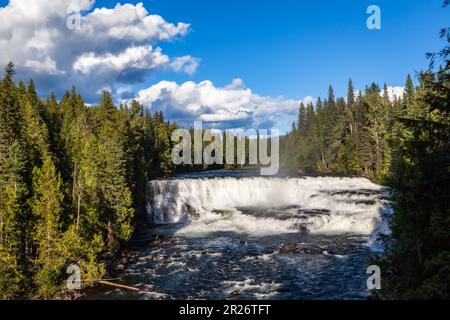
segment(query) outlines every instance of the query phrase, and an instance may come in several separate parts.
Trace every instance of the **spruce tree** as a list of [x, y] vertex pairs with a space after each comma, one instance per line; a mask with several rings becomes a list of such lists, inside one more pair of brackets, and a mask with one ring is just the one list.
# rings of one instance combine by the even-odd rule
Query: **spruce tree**
[[61, 238], [61, 231], [60, 218], [62, 211], [62, 204], [63, 198], [61, 177], [57, 171], [51, 158], [46, 157], [41, 168], [35, 168], [33, 171], [33, 196], [31, 202], [31, 209], [36, 222], [34, 237], [36, 242], [38, 255], [35, 261], [38, 271], [35, 276], [35, 280], [39, 294], [46, 298], [52, 297], [56, 292], [61, 279], [64, 258], [59, 256], [57, 248]]
[[0, 300], [6, 300], [16, 298], [22, 293], [23, 272], [20, 263], [20, 254], [21, 242], [20, 238], [21, 232], [18, 223], [21, 208], [20, 199], [16, 190], [11, 186], [1, 189], [0, 196], [0, 283]]
[[6, 139], [7, 143], [10, 144], [15, 140], [20, 140], [21, 136], [21, 117], [20, 106], [17, 97], [17, 88], [13, 81], [13, 77], [15, 73], [14, 64], [11, 62], [6, 66], [5, 71], [0, 87], [0, 109], [1, 129], [4, 135], [3, 139]]
[[3, 171], [0, 175], [1, 180], [0, 191], [0, 294], [0, 298], [5, 299], [15, 298], [18, 294], [23, 294], [26, 286], [24, 284], [25, 276], [23, 252], [24, 242], [26, 238], [29, 224], [29, 220], [27, 216], [27, 209], [25, 204], [28, 193], [28, 189], [26, 183], [26, 160], [19, 143], [16, 141], [9, 146], [7, 156], [3, 163]]
[[355, 102], [355, 94], [353, 84], [351, 78], [350, 78], [348, 82], [347, 100], [347, 105], [351, 108], [352, 108]]
[[404, 109], [408, 109], [408, 105], [409, 106], [413, 105], [415, 98], [415, 90], [411, 76], [408, 74], [405, 85], [405, 88], [403, 97]]
[[104, 225], [107, 235], [107, 243], [109, 252], [114, 252], [122, 241], [128, 240], [131, 235], [132, 227], [131, 221], [134, 211], [132, 207], [132, 196], [127, 183], [127, 156], [124, 150], [124, 145], [126, 141], [126, 137], [123, 130], [116, 130], [119, 124], [118, 112], [113, 103], [111, 94], [105, 90], [99, 108], [99, 113], [101, 126], [98, 131], [99, 157], [97, 170], [99, 173], [99, 181], [100, 195], [102, 199], [103, 219]]
[[297, 126], [300, 137], [305, 137], [306, 133], [306, 109], [303, 103], [301, 103], [299, 109], [299, 113]]

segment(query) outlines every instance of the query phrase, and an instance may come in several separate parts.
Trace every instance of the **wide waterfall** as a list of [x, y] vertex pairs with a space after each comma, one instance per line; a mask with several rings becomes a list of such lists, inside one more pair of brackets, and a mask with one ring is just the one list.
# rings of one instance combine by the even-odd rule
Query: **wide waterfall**
[[388, 223], [392, 210], [388, 189], [359, 177], [300, 176], [287, 172], [285, 176], [271, 177], [261, 177], [253, 170], [218, 170], [183, 174], [172, 179], [149, 181], [147, 188], [147, 206], [149, 219], [153, 224], [139, 232], [135, 246], [136, 260], [129, 265], [123, 276], [127, 284], [145, 286], [147, 293], [132, 293], [106, 289], [98, 294], [102, 297], [121, 298], [136, 294], [136, 298], [156, 299], [366, 299], [369, 293], [367, 286], [367, 267], [374, 263], [370, 258], [384, 248], [378, 239], [380, 233], [389, 234]]
[[156, 180], [148, 183], [148, 211], [151, 220], [156, 224], [187, 223], [179, 232], [203, 232], [228, 231], [258, 235], [301, 232], [322, 234], [339, 234], [344, 233], [371, 236], [379, 232], [388, 233], [386, 218], [392, 210], [387, 199], [388, 191], [383, 187], [375, 184], [364, 178], [338, 177], [294, 177], [278, 178], [256, 177], [215, 177], [217, 178]]

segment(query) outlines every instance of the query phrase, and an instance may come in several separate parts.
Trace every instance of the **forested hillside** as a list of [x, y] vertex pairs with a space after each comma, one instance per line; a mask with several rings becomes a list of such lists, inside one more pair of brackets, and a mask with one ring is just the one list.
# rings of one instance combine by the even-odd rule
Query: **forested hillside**
[[337, 172], [351, 174], [360, 174], [381, 180], [389, 175], [397, 151], [397, 139], [401, 134], [398, 119], [407, 114], [415, 94], [415, 90], [411, 77], [407, 76], [404, 97], [390, 97], [387, 86], [380, 88], [378, 84], [373, 83], [362, 92], [355, 92], [352, 81], [348, 81], [348, 93], [346, 98], [341, 97], [335, 98], [333, 87], [329, 86], [327, 98], [323, 101], [319, 98], [316, 105], [300, 105], [297, 122], [293, 124], [292, 130], [283, 140], [283, 161], [286, 166], [306, 172]]
[[435, 72], [422, 72], [419, 77], [419, 85], [412, 100], [408, 101], [406, 114], [399, 118], [399, 129], [402, 134], [398, 140], [398, 155], [390, 182], [394, 190], [395, 212], [391, 221], [392, 239], [387, 239], [385, 256], [374, 262], [379, 264], [384, 274], [382, 291], [377, 295], [382, 298], [423, 299], [450, 299], [450, 64], [448, 59], [450, 51], [450, 33], [448, 28], [442, 30], [441, 35], [447, 42], [446, 48], [436, 54], [429, 54], [432, 63], [441, 59], [445, 64], [445, 68]]
[[0, 299], [24, 297], [52, 297], [58, 290], [63, 279], [67, 278], [65, 271], [69, 264], [76, 263], [81, 267], [82, 279], [100, 279], [105, 273], [105, 264], [101, 261], [112, 254], [132, 235], [135, 212], [144, 206], [145, 184], [148, 179], [168, 175], [173, 171], [170, 155], [170, 132], [176, 127], [164, 121], [162, 113], [151, 115], [137, 102], [132, 102], [130, 106], [114, 106], [110, 93], [105, 91], [98, 106], [87, 107], [74, 87], [59, 100], [52, 94], [44, 101], [38, 98], [33, 80], [27, 85], [22, 82], [14, 83], [14, 67], [11, 62], [6, 69], [0, 85]]
[[[430, 70], [419, 73], [417, 88], [413, 84], [412, 78], [408, 75], [403, 97], [390, 101], [386, 86], [381, 90], [375, 83], [356, 96], [350, 79], [347, 98], [334, 98], [333, 88], [329, 88], [327, 99], [323, 102], [319, 99], [316, 105], [300, 106], [298, 122], [293, 124], [293, 129], [283, 140], [283, 158], [286, 165], [297, 170], [327, 173], [333, 172], [362, 175], [392, 186], [395, 211], [391, 223], [392, 237], [385, 239], [386, 254], [375, 261], [382, 269], [382, 290], [375, 295], [380, 298], [427, 299], [450, 299], [450, 74], [449, 51], [450, 34], [448, 28], [441, 31], [441, 36], [447, 43], [444, 49], [437, 53], [427, 54], [431, 60]], [[444, 66], [434, 69], [436, 61], [442, 62]]]

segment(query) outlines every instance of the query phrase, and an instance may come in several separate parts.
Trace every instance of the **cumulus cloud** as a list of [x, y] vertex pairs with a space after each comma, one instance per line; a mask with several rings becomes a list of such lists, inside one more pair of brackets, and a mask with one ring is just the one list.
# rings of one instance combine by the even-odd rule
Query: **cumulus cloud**
[[172, 70], [178, 72], [184, 72], [189, 74], [193, 74], [198, 66], [198, 59], [188, 56], [179, 57], [172, 60], [166, 55], [162, 53], [162, 51], [160, 47], [154, 49], [150, 46], [140, 46], [138, 47], [129, 47], [124, 51], [117, 54], [108, 53], [103, 55], [98, 55], [94, 52], [85, 53], [77, 58], [73, 65], [74, 72], [78, 72], [84, 75], [88, 75], [93, 74], [97, 76], [103, 75], [107, 79], [116, 79], [125, 83], [131, 83], [138, 82], [142, 80], [137, 74], [145, 75], [150, 71], [157, 69], [166, 70]]
[[[397, 99], [399, 99], [403, 98], [404, 90], [405, 88], [401, 86], [397, 86], [393, 87], [394, 86], [388, 86], [387, 88], [389, 101], [393, 102], [394, 101]], [[358, 96], [362, 91], [357, 89], [357, 90], [353, 91], [355, 92], [355, 96]], [[381, 90], [380, 92], [380, 96], [383, 96], [384, 94], [384, 90]]]
[[393, 86], [389, 86], [387, 87], [388, 95], [389, 99], [391, 102], [397, 99], [397, 100], [403, 98], [403, 96], [405, 88], [400, 86], [392, 87]]
[[43, 90], [53, 89], [59, 91], [75, 83], [88, 93], [107, 86], [114, 87], [116, 83], [132, 83], [143, 80], [146, 75], [157, 69], [193, 74], [198, 66], [200, 60], [188, 55], [180, 57], [169, 57], [155, 44], [162, 41], [172, 41], [187, 34], [191, 28], [188, 23], [171, 23], [164, 20], [161, 16], [149, 13], [142, 3], [135, 4], [118, 4], [113, 8], [94, 8], [95, 0], [10, 0], [6, 7], [0, 7], [0, 46], [2, 50], [0, 57], [0, 66], [12, 60], [16, 65], [19, 78], [27, 79], [32, 77], [39, 81], [39, 85], [44, 85]]
[[136, 99], [153, 111], [162, 110], [168, 118], [191, 127], [194, 120], [208, 121], [210, 126], [233, 127], [267, 127], [278, 126], [283, 129], [290, 127], [290, 123], [297, 113], [300, 103], [314, 103], [316, 99], [307, 96], [304, 100], [288, 99], [281, 97], [271, 97], [263, 96], [253, 93], [251, 89], [246, 87], [241, 79], [234, 79], [230, 84], [223, 87], [217, 87], [210, 81], [204, 81], [197, 83], [189, 81], [180, 85], [174, 82], [162, 81], [146, 89], [139, 91]]
[[24, 66], [36, 73], [42, 74], [57, 75], [64, 75], [66, 72], [57, 68], [56, 63], [54, 60], [49, 57], [46, 57], [44, 61], [39, 61], [30, 59], [25, 61]]
[[187, 73], [191, 75], [195, 73], [199, 65], [200, 59], [188, 55], [186, 56], [179, 57], [173, 60], [170, 64], [170, 68], [178, 72], [183, 72]]
[[144, 8], [143, 3], [138, 3], [137, 5], [127, 4], [122, 5], [119, 3], [112, 9], [102, 8], [96, 9], [84, 18], [88, 34], [98, 36], [109, 39], [129, 39], [134, 41], [143, 42], [150, 40], [169, 40], [179, 35], [186, 35], [189, 29], [189, 24], [183, 23], [174, 24], [168, 23], [160, 16], [156, 15], [149, 15], [148, 11]]

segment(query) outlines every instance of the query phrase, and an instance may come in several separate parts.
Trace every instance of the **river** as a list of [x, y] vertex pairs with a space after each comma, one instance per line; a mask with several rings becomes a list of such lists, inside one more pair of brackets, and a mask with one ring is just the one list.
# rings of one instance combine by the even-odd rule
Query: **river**
[[388, 189], [359, 177], [301, 176], [283, 175], [276, 177], [260, 177], [255, 170], [211, 171], [210, 172], [180, 175], [173, 179], [150, 181], [147, 188], [148, 216], [154, 226], [141, 232], [131, 249], [134, 253], [133, 259], [120, 275], [120, 283], [145, 289], [145, 292], [135, 292], [103, 286], [88, 290], [86, 299], [366, 299], [369, 293], [366, 284], [371, 256], [380, 252], [381, 246], [377, 239], [378, 233], [389, 234], [387, 225], [392, 209]]

